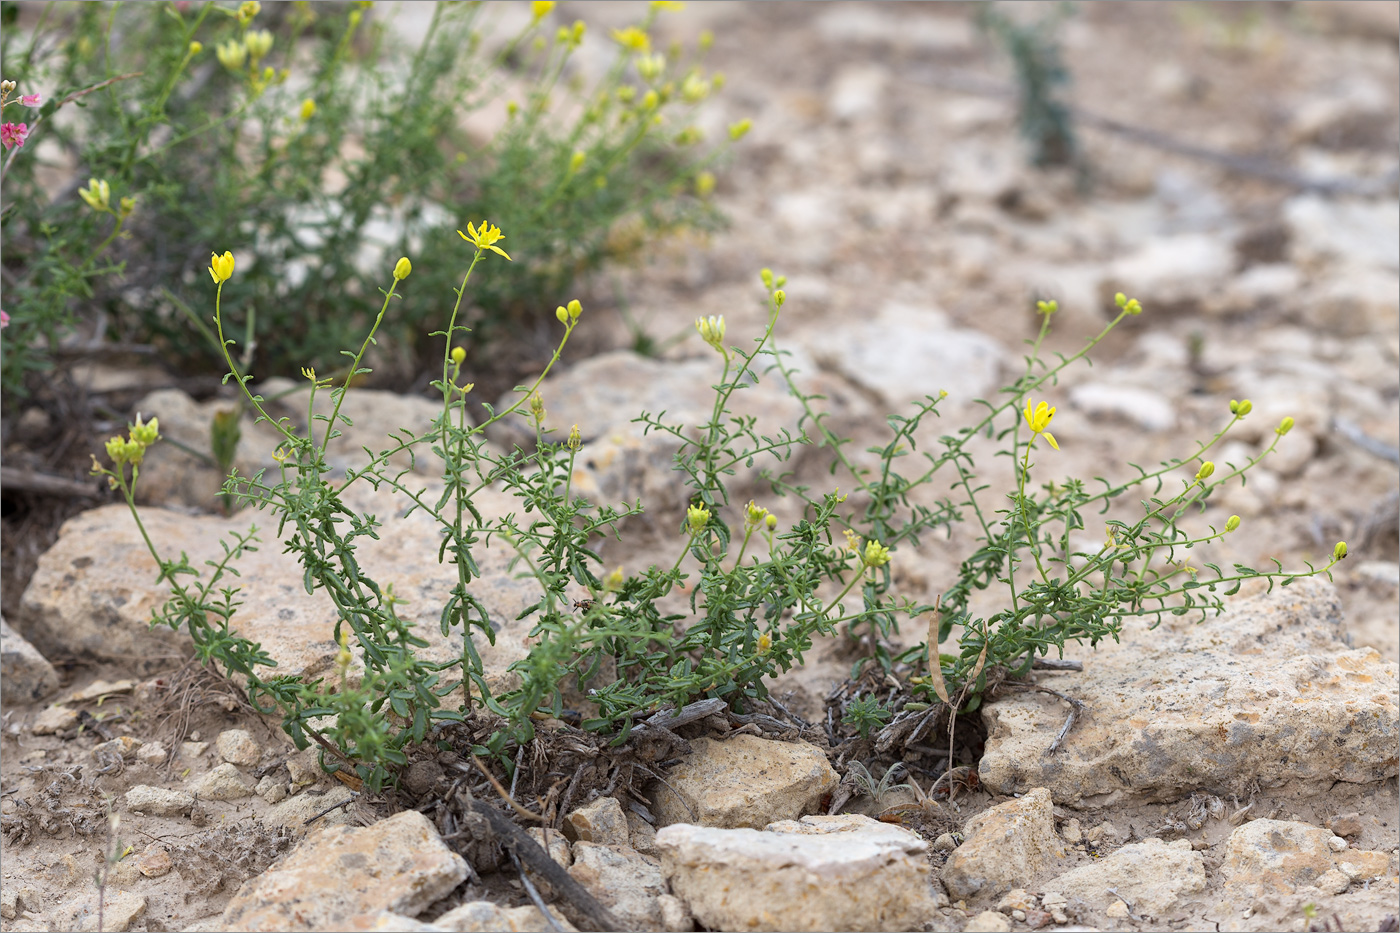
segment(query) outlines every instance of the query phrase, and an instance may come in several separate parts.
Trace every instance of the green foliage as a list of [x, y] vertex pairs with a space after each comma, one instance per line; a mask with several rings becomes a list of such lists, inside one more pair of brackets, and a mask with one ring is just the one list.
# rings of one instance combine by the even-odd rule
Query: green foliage
[[[800, 393], [786, 356], [775, 344], [785, 280], [764, 269], [768, 324], [746, 347], [728, 342], [723, 317], [696, 321], [700, 334], [720, 358], [708, 420], [688, 427], [645, 413], [637, 420], [677, 441], [676, 468], [689, 486], [689, 505], [676, 530], [684, 546], [671, 566], [652, 565], [638, 574], [604, 573], [595, 545], [643, 505], [592, 503], [571, 486], [582, 437], [547, 438], [538, 388], [578, 326], [583, 312], [575, 300], [554, 313], [563, 330], [552, 360], [514, 403], [473, 425], [467, 414], [460, 353], [443, 350], [438, 388], [443, 415], [421, 436], [402, 430], [368, 462], [333, 483], [324, 457], [346, 393], [411, 269], [400, 259], [377, 316], [340, 383], [304, 369], [314, 392], [329, 389], [336, 409], [305, 437], [267, 416], [226, 340], [223, 280], [234, 269], [218, 260], [214, 322], [226, 366], [249, 404], [282, 434], [278, 476], [229, 476], [224, 493], [277, 514], [285, 548], [302, 564], [307, 592], [324, 590], [337, 612], [338, 676], [330, 685], [262, 675], [271, 659], [230, 627], [238, 590], [219, 586], [254, 535], [238, 536], [206, 579], [182, 580], [196, 571], [185, 557], [169, 562], [147, 541], [173, 591], [156, 622], [191, 631], [199, 656], [245, 678], [255, 702], [279, 713], [298, 746], [317, 741], [328, 767], [351, 766], [374, 788], [405, 760], [404, 746], [424, 741], [434, 721], [460, 720], [482, 707], [502, 718], [502, 728], [481, 751], [501, 758], [532, 735], [535, 714], [562, 715], [566, 689], [576, 682], [594, 708], [581, 725], [621, 743], [639, 718], [702, 698], [722, 698], [738, 709], [767, 698], [766, 680], [801, 663], [818, 636], [867, 632], [882, 676], [900, 679], [901, 696], [967, 713], [980, 705], [990, 677], [1023, 674], [1034, 659], [1072, 643], [1117, 638], [1124, 618], [1216, 612], [1247, 578], [1282, 579], [1327, 572], [1346, 554], [1340, 543], [1328, 565], [1301, 573], [1186, 565], [1183, 553], [1239, 529], [1234, 516], [1221, 529], [1189, 530], [1179, 521], [1268, 455], [1293, 422], [1284, 418], [1271, 445], [1245, 463], [1218, 468], [1204, 456], [1253, 408], [1248, 400], [1230, 402], [1231, 420], [1186, 456], [1094, 492], [1076, 478], [1034, 485], [1032, 451], [1052, 457], [1054, 406], [1032, 402], [1126, 318], [1142, 312], [1137, 301], [1118, 296], [1119, 315], [1080, 352], [1048, 366], [1040, 352], [1056, 305], [1041, 302], [1042, 326], [1026, 357], [1025, 371], [978, 422], [937, 438], [942, 449], [908, 469], [924, 422], [942, 400], [930, 397], [907, 416], [889, 416], [890, 442], [870, 449], [879, 459], [871, 469], [855, 465], [813, 396]], [[416, 654], [426, 643], [395, 611], [399, 600], [355, 557], [358, 541], [377, 536], [378, 520], [349, 510], [341, 496], [356, 481], [389, 488], [432, 517], [444, 535], [436, 558], [453, 567], [457, 580], [440, 612], [441, 633], [462, 636], [462, 658], [433, 665]], [[489, 609], [474, 595], [478, 547], [509, 547], [516, 575], [533, 581], [538, 598], [520, 615], [533, 620], [531, 651], [512, 667], [519, 683], [500, 693], [489, 684], [477, 645], [495, 638]], [[778, 468], [801, 443], [827, 448], [850, 493], [819, 492], [774, 476], [773, 488], [804, 503], [803, 516], [789, 527], [753, 501], [740, 507], [729, 495], [737, 467], [765, 459]], [[889, 568], [921, 537], [966, 517], [981, 539], [932, 606], [899, 594]], [[798, 424], [769, 436], [730, 410], [735, 395], [775, 372], [805, 408]], [[132, 491], [157, 426], [139, 424], [106, 446], [114, 468], [97, 467], [125, 496], [139, 525]], [[991, 492], [979, 478], [969, 442], [994, 436], [1017, 469], [1013, 488]], [[1070, 536], [1131, 491], [1141, 495], [1141, 518], [1107, 517], [1108, 541], [1096, 550], [1073, 550]], [[508, 417], [526, 417], [535, 426], [535, 445], [499, 455], [481, 440], [486, 427]], [[440, 338], [458, 335], [472, 273], [504, 235], [469, 228], [475, 250]], [[420, 488], [413, 474], [388, 469], [390, 456], [427, 446], [442, 465], [442, 491]], [[866, 737], [892, 718], [892, 706], [868, 695], [847, 705], [845, 723]], [[487, 519], [472, 501], [490, 483], [518, 499], [520, 511]], [[899, 625], [927, 617], [929, 641], [891, 655]], [[910, 498], [945, 469], [950, 492], [930, 508]], [[972, 611], [972, 593], [993, 587], [1002, 592], [1001, 608], [986, 617]], [[446, 708], [442, 699], [465, 685], [469, 703]], [[584, 587], [592, 598], [574, 603], [570, 587]], [[960, 629], [956, 649], [938, 651]], [[313, 725], [322, 716], [334, 717], [328, 730]]]
[[[665, 57], [609, 39], [617, 54], [605, 77], [588, 87], [575, 60], [584, 24], [557, 25], [557, 13], [541, 9], [513, 35], [495, 40], [496, 21], [529, 5], [434, 3], [431, 23], [418, 49], [398, 49], [366, 4], [267, 3], [261, 7], [155, 3], [47, 4], [34, 31], [7, 27], [0, 42], [0, 68], [27, 93], [43, 90], [46, 102], [25, 146], [7, 154], [3, 224], [9, 326], [3, 342], [4, 397], [18, 399], [72, 327], [100, 316], [122, 341], [153, 344], [170, 363], [193, 371], [207, 368], [211, 346], [205, 319], [196, 315], [210, 252], [234, 251], [241, 273], [227, 291], [245, 312], [244, 365], [279, 372], [310, 364], [332, 373], [345, 364], [338, 354], [370, 325], [362, 306], [384, 257], [410, 253], [423, 271], [379, 335], [382, 358], [395, 361], [397, 379], [410, 382], [441, 349], [424, 326], [451, 285], [453, 231], [486, 219], [514, 231], [512, 273], [483, 269], [472, 295], [473, 351], [482, 361], [499, 354], [499, 338], [531, 330], [576, 280], [605, 262], [635, 256], [650, 239], [684, 227], [714, 228], [720, 219], [707, 200], [712, 168], [731, 140], [708, 146], [689, 122], [701, 101], [723, 81], [700, 70], [701, 51], [670, 49]], [[63, 170], [108, 184], [113, 210], [100, 213], [66, 191], [46, 191], [41, 143], [76, 163]], [[134, 212], [119, 218], [119, 198], [134, 198]], [[650, 8], [639, 28], [642, 36], [659, 11]]]
[[1056, 34], [1061, 21], [1071, 14], [1072, 6], [1060, 2], [1052, 13], [1033, 23], [1021, 24], [1001, 13], [991, 4], [980, 4], [977, 15], [982, 28], [999, 42], [1013, 61], [1017, 84], [1018, 120], [1021, 134], [1030, 146], [1033, 165], [1042, 167], [1074, 164], [1078, 153], [1071, 117], [1067, 107], [1057, 96], [1061, 89], [1069, 84], [1070, 74], [1063, 64]]

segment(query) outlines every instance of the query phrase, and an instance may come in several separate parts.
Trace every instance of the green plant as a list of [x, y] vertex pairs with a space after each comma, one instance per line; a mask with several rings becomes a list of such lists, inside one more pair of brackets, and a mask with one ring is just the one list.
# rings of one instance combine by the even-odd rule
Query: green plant
[[[451, 232], [485, 215], [514, 231], [518, 266], [508, 275], [482, 269], [464, 314], [474, 326], [473, 363], [500, 357], [501, 338], [529, 333], [543, 325], [536, 313], [606, 261], [632, 258], [653, 238], [686, 227], [712, 228], [721, 221], [709, 200], [715, 164], [747, 125], [735, 124], [728, 139], [708, 144], [690, 118], [724, 79], [701, 68], [708, 35], [692, 49], [651, 50], [648, 29], [667, 3], [652, 3], [638, 25], [614, 32], [615, 59], [591, 85], [576, 60], [585, 24], [551, 25], [560, 14], [548, 0], [514, 7], [531, 13], [508, 38], [494, 39], [504, 4], [437, 4], [419, 48], [401, 50], [367, 4], [250, 3], [49, 4], [32, 31], [15, 28], [18, 4], [4, 2], [0, 67], [24, 89], [57, 88], [27, 131], [32, 138], [6, 161], [4, 218], [7, 330], [2, 349], [4, 396], [15, 400], [31, 389], [72, 327], [102, 320], [124, 345], [154, 348], [175, 367], [204, 372], [216, 343], [195, 311], [203, 261], [215, 246], [238, 255], [242, 274], [228, 289], [244, 312], [239, 328], [244, 367], [283, 372], [306, 364], [334, 374], [344, 365], [338, 353], [370, 325], [362, 300], [376, 291], [372, 273], [388, 255], [413, 254], [424, 271], [378, 333], [377, 368], [406, 387], [443, 348], [428, 335], [437, 297], [450, 288]], [[102, 205], [45, 190], [40, 145], [46, 142], [111, 195]], [[61, 106], [66, 120], [47, 120]]]
[[[285, 546], [303, 566], [308, 592], [323, 588], [337, 610], [338, 676], [329, 686], [262, 674], [269, 657], [231, 627], [238, 589], [221, 585], [256, 534], [236, 535], [204, 580], [185, 556], [169, 561], [146, 539], [173, 594], [155, 621], [191, 632], [199, 656], [245, 678], [253, 702], [278, 713], [299, 747], [317, 741], [334, 766], [352, 766], [375, 788], [439, 720], [462, 720], [480, 706], [501, 718], [501, 727], [482, 750], [508, 761], [508, 746], [530, 740], [536, 713], [562, 714], [565, 685], [576, 680], [595, 709], [581, 725], [621, 744], [639, 718], [707, 696], [741, 707], [767, 698], [766, 679], [801, 662], [817, 636], [868, 631], [878, 665], [925, 705], [939, 704], [949, 714], [977, 709], [991, 676], [1024, 674], [1033, 659], [1070, 644], [1117, 637], [1124, 618], [1216, 612], [1245, 579], [1283, 580], [1327, 571], [1346, 554], [1340, 542], [1329, 565], [1296, 573], [1204, 564], [1209, 580], [1177, 555], [1236, 531], [1237, 516], [1218, 529], [1187, 531], [1178, 520], [1265, 457], [1293, 425], [1285, 418], [1268, 448], [1244, 464], [1218, 469], [1204, 456], [1253, 406], [1231, 401], [1232, 418], [1212, 439], [1150, 471], [1092, 493], [1077, 479], [1033, 485], [1032, 447], [1059, 449], [1049, 429], [1056, 408], [1032, 401], [1141, 306], [1120, 294], [1118, 316], [1080, 352], [1047, 366], [1039, 353], [1057, 305], [1041, 302], [1042, 326], [1026, 358], [1026, 370], [977, 423], [938, 439], [943, 447], [908, 478], [895, 467], [917, 449], [918, 428], [942, 399], [930, 397], [909, 416], [890, 415], [891, 442], [871, 449], [880, 459], [872, 470], [854, 465], [813, 396], [802, 394], [774, 335], [786, 297], [783, 278], [763, 269], [769, 319], [747, 348], [729, 343], [723, 317], [699, 319], [696, 329], [721, 360], [709, 419], [691, 427], [643, 413], [639, 422], [676, 440], [676, 467], [690, 487], [690, 503], [677, 528], [685, 546], [673, 562], [630, 576], [603, 572], [595, 544], [643, 506], [591, 503], [571, 487], [582, 436], [546, 437], [540, 386], [579, 324], [583, 308], [574, 300], [554, 312], [563, 331], [550, 362], [513, 403], [473, 424], [467, 416], [462, 314], [473, 274], [483, 259], [508, 260], [500, 228], [484, 223], [461, 234], [474, 249], [444, 329], [432, 333], [446, 340], [434, 385], [443, 397], [442, 415], [427, 433], [400, 432], [364, 465], [332, 483], [324, 457], [346, 395], [413, 265], [400, 258], [375, 320], [340, 384], [303, 369], [313, 391], [330, 390], [333, 413], [312, 418], [306, 436], [267, 415], [232, 353], [223, 295], [236, 267], [232, 253], [214, 256], [208, 271], [217, 286], [214, 321], [226, 365], [247, 403], [282, 434], [277, 477], [230, 475], [224, 492], [277, 515]], [[454, 567], [457, 581], [440, 613], [442, 632], [462, 632], [462, 658], [432, 665], [416, 655], [425, 643], [396, 612], [397, 598], [355, 556], [357, 540], [376, 534], [377, 520], [346, 508], [341, 494], [357, 481], [390, 488], [435, 519], [444, 534], [437, 559]], [[494, 639], [488, 609], [473, 596], [474, 550], [488, 544], [510, 548], [517, 572], [534, 581], [539, 598], [521, 614], [534, 619], [531, 652], [513, 667], [519, 684], [496, 694], [485, 679], [476, 639]], [[854, 487], [850, 496], [772, 481], [805, 504], [804, 516], [786, 529], [764, 506], [731, 502], [729, 486], [738, 466], [766, 457], [779, 464], [805, 442], [826, 447]], [[982, 540], [932, 605], [898, 594], [889, 567], [899, 550], [969, 514]], [[784, 379], [806, 410], [795, 429], [760, 435], [755, 420], [731, 414], [731, 402], [767, 372]], [[137, 420], [127, 438], [114, 437], [106, 447], [115, 468], [93, 467], [126, 497], [139, 526], [133, 495], [145, 449], [158, 438], [158, 425]], [[1109, 540], [1099, 549], [1074, 551], [1069, 536], [1086, 525], [1083, 515], [1139, 488], [1146, 492], [1141, 519], [1107, 518]], [[1013, 488], [994, 495], [979, 480], [968, 442], [984, 433], [997, 438], [1017, 468]], [[443, 489], [432, 494], [409, 474], [387, 469], [390, 456], [427, 445], [442, 464]], [[484, 429], [506, 417], [526, 417], [535, 428], [534, 447], [497, 455], [481, 441]], [[868, 696], [847, 707], [846, 721], [866, 737], [892, 716], [891, 705]], [[522, 512], [488, 520], [472, 505], [475, 494], [494, 483], [518, 498]], [[930, 614], [928, 642], [893, 655], [887, 647], [900, 623]], [[913, 503], [910, 493], [948, 467], [953, 491], [933, 508]], [[984, 618], [970, 612], [970, 594], [995, 585], [1004, 590], [1003, 608]], [[465, 684], [472, 697], [452, 709], [443, 699]], [[938, 652], [956, 625], [962, 628], [956, 652]], [[664, 610], [678, 592], [688, 596], [688, 613]], [[591, 598], [575, 604], [566, 593], [583, 586]], [[1162, 491], [1183, 470], [1179, 492]]]
[[1069, 83], [1070, 75], [1062, 62], [1056, 32], [1061, 22], [1071, 14], [1072, 8], [1068, 3], [1059, 3], [1051, 14], [1032, 24], [1020, 24], [986, 3], [979, 7], [977, 15], [982, 28], [1000, 43], [1012, 60], [1017, 81], [1017, 107], [1020, 132], [1031, 148], [1031, 158], [1034, 165], [1041, 167], [1073, 164], [1079, 155], [1069, 108], [1056, 97], [1061, 88]]

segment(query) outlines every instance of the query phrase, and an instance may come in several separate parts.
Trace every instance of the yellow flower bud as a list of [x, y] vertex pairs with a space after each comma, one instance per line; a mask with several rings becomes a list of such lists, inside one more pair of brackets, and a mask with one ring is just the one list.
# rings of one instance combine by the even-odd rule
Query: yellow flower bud
[[771, 514], [766, 515], [764, 520], [765, 526], [769, 531], [776, 529], [778, 522], [776, 516], [770, 513]]
[[695, 326], [704, 341], [718, 351], [724, 352], [723, 342], [725, 334], [725, 323], [722, 315], [716, 316], [712, 315], [707, 318], [701, 318], [696, 320]]
[[274, 40], [271, 32], [267, 30], [251, 30], [243, 36], [248, 56], [254, 66], [270, 52]]
[[1231, 515], [1227, 521], [1225, 526], [1225, 530], [1227, 533], [1235, 531], [1240, 526], [1241, 520], [1239, 515]]
[[760, 270], [760, 276], [764, 286], [767, 289], [772, 289], [774, 286], [774, 277], [771, 269], [765, 267]]
[[619, 566], [606, 576], [603, 582], [604, 590], [608, 592], [616, 592], [621, 590], [625, 581], [623, 567]]
[[582, 21], [576, 20], [572, 25], [572, 43], [576, 46], [580, 43], [586, 32], [586, 26]]
[[1339, 561], [1346, 558], [1348, 554], [1348, 549], [1347, 545], [1344, 541], [1340, 541], [1335, 544], [1333, 555], [1333, 561]]
[[221, 256], [215, 252], [212, 256], [209, 271], [215, 284], [221, 284], [229, 279], [234, 271], [235, 263], [234, 256], [229, 250]]
[[1058, 311], [1058, 305], [1056, 300], [1049, 300], [1047, 301], [1037, 301], [1037, 309], [1038, 313], [1048, 316]]
[[571, 321], [577, 321], [581, 315], [581, 303], [576, 299], [571, 299], [567, 305], [567, 310]]
[[129, 217], [136, 207], [136, 200], [134, 197], [126, 196], [121, 198], [119, 203], [120, 209], [120, 216], [123, 218]]
[[644, 81], [652, 82], [664, 72], [666, 65], [666, 57], [660, 53], [650, 55], [642, 55], [635, 61], [638, 74]]
[[1212, 475], [1215, 469], [1215, 464], [1211, 461], [1204, 461], [1194, 477], [1198, 482], [1206, 479]]
[[578, 425], [574, 423], [566, 440], [566, 444], [569, 449], [575, 451], [579, 450], [582, 446], [581, 433]]
[[711, 30], [706, 29], [701, 31], [698, 37], [698, 46], [701, 51], [706, 51], [713, 46], [714, 35]]
[[752, 120], [747, 118], [730, 125], [728, 130], [731, 140], [736, 141], [740, 139], [750, 131], [752, 127]]
[[575, 150], [571, 156], [569, 167], [569, 174], [574, 174], [583, 166], [586, 156], [584, 152], [580, 150]]
[[691, 74], [684, 81], [681, 88], [681, 95], [687, 103], [697, 103], [705, 99], [710, 94], [711, 86], [709, 82], [701, 78], [696, 74]]
[[196, 40], [189, 43], [187, 53], [191, 56], [198, 55], [203, 49], [203, 44]]
[[464, 362], [466, 355], [466, 350], [462, 347], [459, 346], [452, 349], [450, 355], [451, 361], [456, 365], [460, 366]]
[[687, 508], [687, 522], [690, 529], [693, 534], [698, 534], [704, 530], [710, 520], [711, 514], [708, 510], [702, 506], [691, 506]]
[[[649, 38], [646, 32], [634, 26], [630, 26], [623, 29], [613, 29], [610, 34], [614, 41], [631, 51], [646, 52], [650, 50]], [[574, 31], [579, 32], [577, 23]]]
[[406, 257], [401, 257], [397, 262], [393, 271], [393, 276], [396, 281], [401, 281], [407, 278], [412, 272], [412, 266], [410, 260]]
[[649, 111], [655, 109], [659, 104], [660, 98], [655, 90], [648, 90], [642, 99], [640, 105], [643, 110]]
[[87, 189], [79, 189], [78, 194], [93, 210], [101, 212], [109, 211], [110, 193], [110, 186], [106, 180], [90, 179]]
[[229, 70], [237, 72], [241, 70], [246, 60], [247, 52], [245, 45], [234, 39], [216, 45], [216, 55], [219, 62]]
[[538, 424], [542, 424], [544, 418], [546, 414], [546, 409], [543, 402], [542, 396], [537, 392], [530, 397], [529, 404], [529, 408], [532, 416]]
[[1231, 412], [1239, 418], [1243, 418], [1252, 411], [1252, 402], [1248, 399], [1241, 401], [1231, 400], [1229, 408]]
[[786, 297], [785, 290], [779, 289], [773, 293], [773, 299], [776, 306], [781, 307], [785, 303]]
[[708, 197], [713, 191], [716, 185], [716, 179], [712, 172], [706, 171], [702, 171], [696, 176], [695, 183], [695, 188], [697, 196], [704, 198]]
[[308, 98], [301, 103], [299, 113], [301, 121], [309, 121], [315, 113], [317, 106], [315, 100]]
[[558, 321], [563, 324], [567, 325], [569, 321], [568, 310], [562, 305], [557, 307], [555, 315]]
[[127, 458], [126, 453], [126, 442], [120, 437], [112, 437], [105, 443], [105, 449], [107, 454], [114, 464], [119, 465], [125, 462]]
[[1281, 421], [1279, 425], [1276, 429], [1276, 434], [1281, 437], [1287, 434], [1294, 427], [1295, 421], [1291, 416], [1286, 416]]
[[533, 21], [538, 22], [550, 13], [555, 6], [555, 0], [533, 0], [531, 5]]

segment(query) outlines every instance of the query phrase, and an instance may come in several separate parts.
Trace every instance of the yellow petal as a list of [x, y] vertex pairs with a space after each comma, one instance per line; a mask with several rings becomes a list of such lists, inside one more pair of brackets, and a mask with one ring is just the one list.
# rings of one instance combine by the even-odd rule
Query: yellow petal
[[1053, 435], [1048, 432], [1040, 432], [1044, 438], [1048, 441], [1053, 448], [1058, 451], [1059, 447]]

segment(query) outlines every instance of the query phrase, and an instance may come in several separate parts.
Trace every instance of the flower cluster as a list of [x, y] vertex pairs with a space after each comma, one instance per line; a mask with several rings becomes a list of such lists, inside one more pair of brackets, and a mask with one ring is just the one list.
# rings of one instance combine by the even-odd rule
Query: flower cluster
[[[30, 126], [25, 122], [5, 122], [0, 127], [0, 144], [7, 150], [22, 147], [25, 143], [30, 132]], [[0, 81], [0, 111], [14, 103], [25, 107], [36, 108], [42, 104], [42, 95], [38, 94], [22, 95], [11, 101], [11, 97], [17, 88], [16, 82], [9, 80]]]

